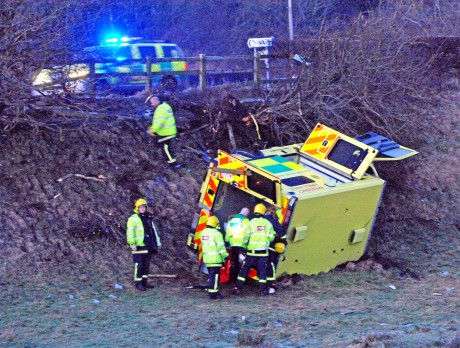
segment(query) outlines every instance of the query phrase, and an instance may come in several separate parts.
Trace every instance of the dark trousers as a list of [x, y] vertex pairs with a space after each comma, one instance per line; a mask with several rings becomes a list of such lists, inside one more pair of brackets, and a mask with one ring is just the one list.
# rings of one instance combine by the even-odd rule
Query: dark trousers
[[231, 247], [231, 254], [230, 258], [231, 262], [230, 273], [230, 282], [235, 283], [237, 280], [238, 275], [241, 269], [241, 264], [239, 260], [239, 256], [240, 254], [244, 249], [241, 247]]
[[271, 250], [269, 250], [268, 262], [267, 267], [267, 282], [270, 284], [275, 282], [276, 280], [276, 269], [278, 262], [279, 258], [279, 254]]
[[139, 250], [143, 248], [138, 248], [138, 252], [141, 251], [146, 251], [146, 253], [133, 254], [134, 270], [134, 280], [136, 284], [146, 283], [148, 279], [150, 264], [153, 254], [153, 251], [143, 250]]
[[258, 256], [246, 255], [245, 261], [243, 263], [237, 279], [236, 286], [238, 289], [242, 289], [244, 285], [247, 274], [248, 275], [249, 271], [252, 266], [256, 266], [258, 271], [259, 285], [259, 291], [265, 290], [266, 286], [266, 276], [268, 256]]
[[169, 165], [174, 165], [176, 162], [175, 152], [173, 148], [175, 140], [175, 136], [166, 136], [164, 137], [158, 136], [155, 137], [156, 141], [156, 145], [161, 149], [162, 153], [163, 156]]
[[209, 272], [208, 285], [208, 293], [211, 298], [216, 295], [215, 294], [219, 293], [219, 288], [220, 272], [221, 266], [217, 266], [213, 267], [207, 267]]

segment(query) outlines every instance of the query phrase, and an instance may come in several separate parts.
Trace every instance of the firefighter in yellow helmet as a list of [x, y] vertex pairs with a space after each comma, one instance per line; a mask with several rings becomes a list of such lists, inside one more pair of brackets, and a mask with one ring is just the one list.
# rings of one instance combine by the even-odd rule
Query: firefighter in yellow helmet
[[259, 295], [264, 296], [268, 294], [266, 287], [266, 279], [268, 255], [268, 249], [270, 244], [275, 238], [275, 232], [271, 223], [264, 216], [266, 209], [265, 205], [260, 203], [255, 206], [254, 211], [255, 217], [251, 219], [249, 223], [245, 226], [244, 235], [243, 246], [246, 250], [246, 257], [244, 261], [240, 272], [237, 279], [236, 286], [233, 290], [233, 295], [239, 295], [244, 285], [246, 277], [248, 274], [252, 266], [256, 266], [258, 271], [259, 285]]
[[229, 245], [231, 249], [231, 256], [230, 281], [234, 283], [236, 282], [238, 274], [241, 268], [241, 264], [239, 259], [241, 253], [245, 250], [242, 248], [244, 233], [244, 229], [247, 223], [249, 223], [248, 214], [249, 216], [249, 209], [245, 207], [241, 209], [240, 213], [235, 216], [229, 220], [228, 225], [225, 236], [225, 240]]
[[283, 253], [286, 243], [287, 245], [286, 233], [279, 221], [278, 213], [281, 209], [275, 206], [270, 206], [267, 210], [265, 214], [265, 218], [272, 223], [273, 226], [276, 233], [275, 239], [270, 243], [269, 250], [268, 262], [267, 267], [267, 284], [269, 289], [269, 293], [273, 294], [278, 287], [276, 283], [276, 269], [279, 259], [279, 255]]
[[147, 133], [155, 137], [156, 144], [162, 149], [163, 155], [169, 166], [176, 168], [181, 168], [177, 161], [173, 152], [172, 146], [177, 134], [176, 122], [173, 111], [170, 105], [163, 100], [163, 96], [160, 94], [154, 94], [148, 96], [144, 103], [151, 105], [155, 109], [154, 112], [151, 126], [148, 128]]
[[147, 210], [148, 208], [146, 199], [140, 198], [135, 203], [134, 214], [129, 217], [127, 223], [127, 242], [131, 249], [133, 257], [134, 267], [134, 281], [136, 289], [140, 291], [144, 291], [148, 288], [154, 288], [154, 286], [148, 283], [149, 266], [153, 255], [158, 252], [158, 249], [161, 245], [160, 239], [151, 215]]
[[223, 236], [219, 229], [219, 221], [216, 216], [212, 216], [207, 220], [206, 227], [200, 235], [203, 259], [203, 261], [207, 268], [209, 273], [208, 284], [208, 293], [211, 300], [218, 299], [223, 299], [223, 297], [220, 293], [219, 290], [220, 270], [228, 256], [224, 242]]

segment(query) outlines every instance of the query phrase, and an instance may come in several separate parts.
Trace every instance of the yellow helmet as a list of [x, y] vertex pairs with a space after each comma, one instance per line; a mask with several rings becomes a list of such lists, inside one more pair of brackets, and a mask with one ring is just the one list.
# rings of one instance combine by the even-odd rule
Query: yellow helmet
[[254, 213], [256, 214], [257, 213], [263, 215], [265, 214], [266, 210], [266, 208], [264, 204], [260, 203], [256, 205], [254, 209]]
[[219, 221], [217, 217], [216, 216], [212, 216], [208, 218], [206, 225], [211, 227], [215, 228], [219, 225]]
[[148, 205], [147, 201], [145, 199], [141, 198], [139, 199], [135, 202], [135, 207], [134, 211], [137, 212], [138, 212], [138, 208], [142, 205]]
[[285, 248], [285, 244], [283, 243], [277, 242], [279, 243], [275, 243], [274, 248], [276, 253], [282, 254], [284, 252]]

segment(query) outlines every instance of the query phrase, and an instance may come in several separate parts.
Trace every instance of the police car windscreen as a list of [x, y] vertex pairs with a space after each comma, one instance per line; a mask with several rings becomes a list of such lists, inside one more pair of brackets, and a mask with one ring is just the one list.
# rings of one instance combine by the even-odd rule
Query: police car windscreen
[[266, 177], [263, 176], [253, 171], [252, 172], [251, 176], [247, 176], [247, 184], [249, 189], [266, 197], [270, 199], [276, 203], [276, 189], [275, 182]]
[[117, 61], [131, 59], [131, 52], [129, 47], [125, 46], [107, 46], [105, 47], [101, 47], [93, 48], [85, 50], [85, 55], [89, 58], [100, 60], [119, 60]]

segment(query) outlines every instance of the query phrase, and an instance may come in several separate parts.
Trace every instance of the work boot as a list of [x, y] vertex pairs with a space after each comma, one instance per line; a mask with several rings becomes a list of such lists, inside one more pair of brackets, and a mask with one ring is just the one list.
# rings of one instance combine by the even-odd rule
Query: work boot
[[155, 288], [155, 286], [151, 284], [149, 284], [145, 281], [146, 282], [142, 282], [142, 285], [147, 289], [151, 289]]
[[142, 291], [146, 291], [146, 288], [140, 283], [136, 283], [135, 286], [137, 290]]
[[209, 294], [211, 300], [219, 299], [223, 299], [225, 297], [222, 294], [218, 293], [212, 293], [214, 294]]
[[236, 296], [240, 295], [241, 293], [241, 291], [236, 287], [232, 290], [232, 294]]
[[261, 290], [260, 292], [259, 290], [259, 295], [262, 296], [267, 296], [268, 294], [267, 290]]

